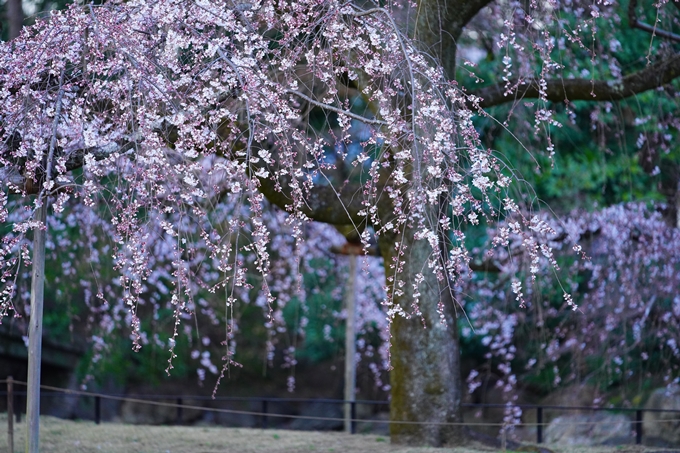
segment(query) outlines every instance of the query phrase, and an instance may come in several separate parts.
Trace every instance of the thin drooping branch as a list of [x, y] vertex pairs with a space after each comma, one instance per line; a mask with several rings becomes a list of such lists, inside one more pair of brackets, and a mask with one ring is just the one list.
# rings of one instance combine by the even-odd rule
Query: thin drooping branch
[[[596, 101], [614, 101], [623, 99], [666, 85], [680, 76], [680, 54], [676, 54], [671, 57], [646, 67], [638, 72], [625, 76], [619, 81], [613, 81], [582, 79], [553, 79], [545, 80], [544, 92], [546, 100], [556, 102], [583, 100]], [[527, 79], [520, 82], [514, 80], [509, 83], [512, 88], [508, 90], [505, 83], [488, 86], [471, 92], [467, 102], [470, 108], [486, 108], [510, 102], [517, 102], [524, 99], [536, 99], [541, 97], [541, 88], [539, 79]]]
[[638, 19], [636, 10], [637, 4], [637, 0], [630, 0], [628, 8], [628, 14], [629, 24], [631, 28], [636, 28], [662, 38], [669, 39], [676, 42], [680, 42], [680, 35], [661, 29], [641, 21]]

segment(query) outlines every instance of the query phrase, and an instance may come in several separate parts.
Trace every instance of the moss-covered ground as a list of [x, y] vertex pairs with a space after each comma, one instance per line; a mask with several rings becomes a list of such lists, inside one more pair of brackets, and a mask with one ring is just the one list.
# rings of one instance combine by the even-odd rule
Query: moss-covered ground
[[[96, 425], [90, 421], [70, 421], [44, 416], [41, 421], [41, 453], [76, 453], [80, 452], [123, 453], [270, 453], [299, 453], [303, 452], [346, 453], [481, 453], [499, 452], [499, 449], [475, 443], [462, 447], [437, 449], [393, 446], [386, 437], [374, 435], [348, 435], [343, 433], [278, 430], [267, 430], [194, 426], [154, 426], [107, 423]], [[637, 446], [629, 446], [591, 448], [546, 446], [556, 453], [650, 453], [663, 449]], [[14, 452], [24, 451], [26, 423], [15, 425]], [[8, 452], [7, 414], [0, 414], [0, 452]]]

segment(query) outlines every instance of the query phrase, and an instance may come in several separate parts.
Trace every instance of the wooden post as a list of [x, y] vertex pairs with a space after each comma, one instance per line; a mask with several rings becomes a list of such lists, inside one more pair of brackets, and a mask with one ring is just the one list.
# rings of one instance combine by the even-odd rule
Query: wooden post
[[183, 409], [182, 404], [183, 406], [183, 401], [181, 397], [178, 397], [176, 400], [177, 405], [176, 422], [177, 425], [181, 425], [183, 421]]
[[636, 420], [635, 427], [636, 439], [636, 443], [637, 445], [641, 445], [642, 441], [643, 431], [643, 412], [640, 408], [636, 412]]
[[267, 429], [268, 427], [268, 420], [267, 416], [268, 408], [268, 400], [266, 399], [262, 399], [261, 406], [261, 428], [263, 429]]
[[539, 406], [539, 407], [535, 408], [537, 409], [537, 443], [539, 444], [543, 443], [543, 408]]
[[95, 424], [99, 425], [101, 422], [101, 397], [99, 396], [95, 396], [94, 399], [94, 418]]
[[43, 197], [40, 201], [40, 205], [35, 214], [35, 220], [41, 223], [44, 227], [34, 229], [34, 239], [32, 263], [32, 277], [30, 306], [29, 341], [26, 418], [27, 422], [26, 453], [39, 453], [40, 385], [43, 310], [45, 267], [46, 218], [47, 214], [47, 197]]
[[346, 323], [345, 361], [344, 418], [344, 424], [345, 432], [352, 433], [352, 410], [355, 399], [356, 379], [356, 328], [355, 324], [356, 312], [355, 304], [356, 294], [356, 278], [357, 254], [349, 254], [349, 275], [346, 288], [345, 297], [345, 304], [347, 316]]
[[353, 241], [349, 238], [355, 235], [356, 231], [354, 227], [350, 228], [349, 235], [345, 229], [335, 226], [349, 241], [341, 247], [332, 246], [331, 251], [336, 254], [347, 255], [349, 259], [349, 277], [347, 283], [345, 295], [345, 305], [347, 313], [345, 353], [345, 378], [344, 401], [344, 428], [347, 433], [354, 433], [352, 419], [357, 417], [352, 413], [355, 406], [356, 372], [356, 293], [357, 255], [368, 255], [379, 256], [377, 249], [373, 247], [365, 251], [361, 243]]
[[13, 448], [14, 444], [13, 430], [14, 414], [13, 405], [14, 401], [13, 386], [13, 377], [10, 375], [7, 379], [7, 396], [8, 418], [8, 443], [9, 453], [15, 452]]

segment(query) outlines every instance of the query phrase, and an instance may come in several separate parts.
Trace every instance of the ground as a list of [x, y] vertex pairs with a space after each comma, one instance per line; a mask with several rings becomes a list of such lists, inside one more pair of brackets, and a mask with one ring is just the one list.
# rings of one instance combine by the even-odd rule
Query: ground
[[[311, 452], [328, 453], [334, 452], [341, 453], [494, 453], [500, 450], [477, 444], [452, 449], [412, 448], [391, 446], [388, 438], [374, 435], [350, 435], [342, 433], [207, 427], [150, 426], [107, 423], [96, 425], [90, 421], [70, 421], [49, 417], [41, 417], [41, 453], [68, 453], [89, 452], [116, 453], [301, 453]], [[630, 446], [589, 448], [547, 446], [556, 453], [646, 453], [659, 452], [659, 448]], [[7, 420], [6, 414], [0, 414], [0, 452], [8, 452]], [[25, 439], [25, 422], [15, 426], [14, 452], [23, 451]], [[679, 453], [667, 451], [663, 453]]]

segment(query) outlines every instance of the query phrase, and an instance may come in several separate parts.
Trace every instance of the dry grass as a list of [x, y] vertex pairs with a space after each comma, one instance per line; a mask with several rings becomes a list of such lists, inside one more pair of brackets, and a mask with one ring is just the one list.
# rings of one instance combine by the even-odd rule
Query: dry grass
[[[146, 426], [109, 423], [98, 425], [88, 421], [70, 421], [49, 417], [41, 417], [41, 452], [50, 453], [100, 452], [107, 453], [177, 453], [181, 452], [192, 453], [304, 453], [309, 452], [368, 453], [491, 453], [499, 450], [476, 444], [451, 449], [413, 448], [390, 446], [388, 438], [374, 435], [351, 435], [333, 432], [312, 432], [209, 427]], [[651, 452], [659, 449], [627, 447], [599, 448], [550, 448], [557, 453], [640, 453]], [[15, 427], [15, 452], [23, 451], [26, 425], [22, 423]], [[7, 452], [6, 414], [0, 414], [0, 452]]]

